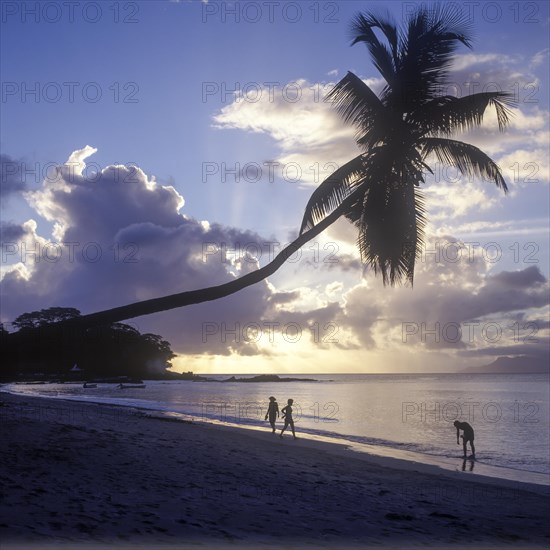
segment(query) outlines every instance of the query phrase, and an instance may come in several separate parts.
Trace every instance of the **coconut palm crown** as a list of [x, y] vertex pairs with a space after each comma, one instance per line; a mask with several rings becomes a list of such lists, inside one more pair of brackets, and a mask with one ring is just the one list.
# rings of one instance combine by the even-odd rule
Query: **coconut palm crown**
[[364, 264], [382, 275], [384, 284], [394, 284], [405, 281], [413, 282], [415, 262], [421, 251], [426, 220], [423, 196], [418, 186], [424, 182], [423, 171], [432, 172], [425, 159], [433, 154], [441, 163], [456, 167], [463, 176], [477, 176], [493, 182], [506, 193], [507, 186], [498, 166], [476, 146], [449, 138], [454, 132], [467, 130], [481, 125], [487, 106], [495, 107], [499, 128], [503, 130], [510, 114], [507, 106], [513, 105], [512, 95], [501, 91], [479, 93], [461, 97], [440, 94], [449, 83], [449, 69], [454, 51], [462, 44], [470, 48], [470, 29], [466, 19], [452, 10], [439, 6], [431, 8], [421, 8], [411, 15], [403, 28], [397, 28], [388, 16], [377, 16], [371, 13], [358, 14], [352, 22], [352, 44], [364, 43], [376, 68], [386, 82], [379, 96], [362, 80], [350, 71], [327, 95], [345, 121], [354, 125], [360, 154], [338, 169], [315, 190], [307, 204], [300, 232], [307, 232], [330, 213], [346, 204], [343, 215], [358, 228], [358, 247]]

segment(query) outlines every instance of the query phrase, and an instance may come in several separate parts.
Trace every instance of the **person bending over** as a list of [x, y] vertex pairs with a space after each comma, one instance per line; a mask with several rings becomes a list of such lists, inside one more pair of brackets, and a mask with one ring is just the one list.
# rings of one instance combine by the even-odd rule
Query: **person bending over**
[[474, 431], [472, 427], [469, 423], [465, 422], [459, 422], [458, 420], [454, 422], [457, 432], [457, 444], [459, 444], [459, 434], [461, 429], [463, 431], [463, 435], [461, 436], [463, 440], [463, 446], [464, 458], [467, 454], [467, 443], [470, 442], [472, 453], [472, 458], [476, 459], [475, 458], [474, 435]]

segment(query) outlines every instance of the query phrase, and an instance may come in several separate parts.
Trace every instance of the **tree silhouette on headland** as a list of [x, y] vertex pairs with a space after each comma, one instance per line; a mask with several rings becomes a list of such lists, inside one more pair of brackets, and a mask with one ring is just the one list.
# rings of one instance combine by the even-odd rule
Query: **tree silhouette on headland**
[[2, 351], [2, 367], [0, 371], [0, 380], [9, 380], [19, 376], [26, 377], [38, 372], [54, 378], [67, 374], [68, 370], [76, 363], [86, 378], [126, 375], [151, 378], [167, 376], [171, 365], [170, 361], [175, 355], [172, 351], [169, 343], [159, 335], [148, 333], [143, 334], [130, 325], [123, 323], [89, 327], [85, 331], [66, 322], [70, 319], [76, 321], [80, 318], [79, 310], [72, 308], [54, 307], [26, 313], [16, 318], [12, 324], [18, 331], [10, 334], [0, 324], [0, 340]]
[[471, 47], [469, 21], [455, 10], [440, 4], [430, 8], [420, 6], [400, 29], [388, 16], [379, 16], [369, 12], [358, 14], [352, 23], [352, 44], [362, 43], [366, 45], [372, 61], [386, 83], [379, 97], [357, 76], [350, 72], [333, 88], [328, 97], [345, 120], [356, 128], [356, 141], [361, 153], [337, 170], [314, 191], [307, 205], [298, 237], [264, 267], [221, 285], [169, 295], [78, 317], [61, 323], [77, 323], [79, 327], [110, 324], [127, 319], [221, 298], [237, 292], [270, 276], [297, 250], [343, 216], [357, 227], [359, 253], [364, 264], [382, 277], [384, 284], [413, 283], [415, 262], [421, 250], [425, 223], [424, 201], [419, 186], [424, 182], [423, 171], [432, 172], [426, 161], [431, 155], [446, 165], [455, 166], [464, 176], [485, 178], [506, 192], [508, 188], [498, 167], [484, 152], [472, 145], [449, 138], [453, 133], [479, 127], [488, 106], [495, 109], [500, 130], [504, 130], [509, 114], [507, 107], [513, 104], [511, 94], [499, 91], [478, 93], [459, 98], [440, 94], [449, 81], [449, 70], [454, 51], [461, 45]]

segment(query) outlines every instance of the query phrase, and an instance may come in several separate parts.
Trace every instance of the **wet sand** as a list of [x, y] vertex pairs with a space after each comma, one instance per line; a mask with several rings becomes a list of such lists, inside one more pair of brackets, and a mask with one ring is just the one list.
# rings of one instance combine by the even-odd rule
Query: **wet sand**
[[1, 394], [0, 500], [0, 539], [2, 549], [67, 545], [71, 548], [115, 547], [294, 548], [366, 548], [370, 547], [489, 548], [513, 547], [546, 548], [550, 543], [550, 500], [548, 487], [479, 478], [426, 468], [378, 457], [370, 459], [339, 446], [272, 435], [270, 431], [256, 432], [151, 417], [136, 409], [70, 401]]

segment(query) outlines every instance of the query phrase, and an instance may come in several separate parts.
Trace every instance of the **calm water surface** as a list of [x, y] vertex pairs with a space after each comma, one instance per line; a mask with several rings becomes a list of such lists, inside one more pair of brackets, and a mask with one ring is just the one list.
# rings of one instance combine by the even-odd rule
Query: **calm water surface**
[[[114, 384], [99, 384], [96, 389], [85, 389], [76, 384], [12, 385], [4, 386], [4, 391], [132, 406], [170, 413], [179, 413], [201, 421], [216, 421], [248, 427], [268, 426], [264, 419], [269, 395], [275, 395], [281, 409], [289, 398], [294, 398], [294, 415], [297, 431], [315, 436], [329, 436], [345, 442], [374, 445], [390, 449], [411, 451], [433, 457], [458, 458], [462, 456], [462, 447], [457, 445], [453, 420], [467, 421], [474, 427], [477, 459], [480, 463], [530, 472], [550, 473], [549, 380], [546, 375], [474, 375], [452, 374], [408, 375], [334, 375], [292, 375], [301, 378], [316, 378], [319, 382], [231, 383], [176, 381], [146, 381], [146, 388], [118, 390]], [[223, 379], [232, 375], [220, 375], [209, 377]]]

